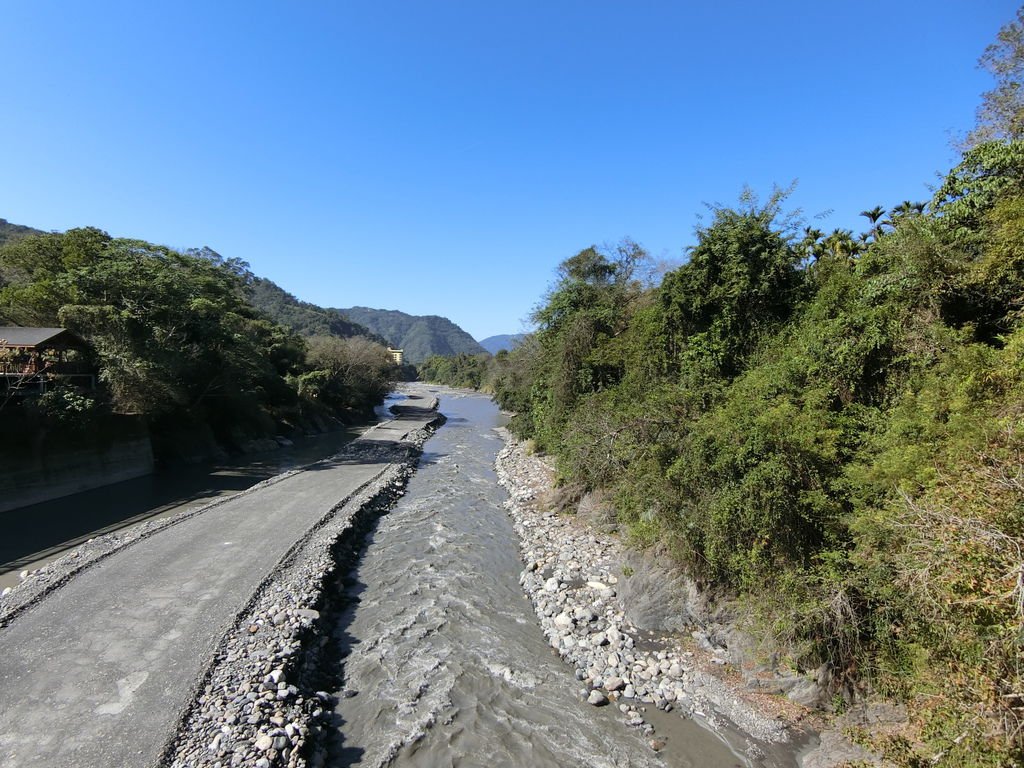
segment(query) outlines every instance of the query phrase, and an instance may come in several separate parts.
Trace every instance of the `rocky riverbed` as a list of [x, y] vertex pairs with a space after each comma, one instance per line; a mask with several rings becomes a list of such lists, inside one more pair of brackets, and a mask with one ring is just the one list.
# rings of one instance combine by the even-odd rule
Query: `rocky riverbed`
[[525, 566], [520, 579], [552, 648], [574, 669], [581, 696], [595, 706], [617, 706], [629, 727], [642, 729], [654, 750], [670, 747], [660, 730], [672, 722], [662, 712], [698, 720], [716, 732], [754, 765], [800, 765], [821, 768], [871, 756], [832, 732], [820, 743], [798, 723], [803, 711], [788, 701], [755, 693], [730, 678], [728, 654], [716, 652], [699, 631], [692, 634], [698, 639], [679, 633], [652, 634], [633, 626], [621, 601], [629, 553], [618, 536], [592, 529], [574, 516], [552, 512], [553, 470], [539, 457], [529, 454], [523, 443], [509, 437], [496, 462], [497, 477], [511, 495], [506, 505], [521, 541], [521, 555]]
[[323, 634], [320, 614], [326, 581], [345, 558], [342, 552], [359, 547], [366, 524], [389, 508], [402, 493], [415, 468], [421, 447], [434, 430], [434, 425], [413, 433], [391, 450], [366, 445], [362, 450], [377, 451], [372, 460], [390, 462], [389, 466], [364, 488], [344, 501], [284, 558], [228, 631], [190, 710], [184, 716], [177, 740], [167, 748], [164, 762], [175, 768], [223, 768], [238, 766], [298, 768], [322, 762], [322, 750], [317, 740], [323, 721], [330, 718], [331, 695], [315, 688], [325, 673], [320, 667]]
[[[179, 515], [131, 527], [117, 534], [98, 537], [63, 557], [23, 576], [22, 583], [0, 595], [0, 625], [22, 629], [35, 614], [28, 610], [60, 587], [74, 588], [83, 579], [100, 573], [111, 562], [218, 513], [220, 505], [235, 504], [245, 525], [245, 510], [260, 514], [258, 505], [250, 507], [249, 497], [259, 498], [308, 477], [310, 485], [294, 491], [306, 504], [317, 516], [309, 516], [306, 530], [294, 541], [296, 527], [263, 526], [265, 537], [288, 536], [263, 550], [278, 551], [247, 601], [244, 597], [212, 629], [220, 644], [197, 643], [201, 664], [195, 673], [160, 669], [160, 663], [117, 681], [119, 700], [92, 708], [97, 731], [73, 737], [92, 748], [89, 758], [79, 756], [75, 764], [100, 765], [94, 734], [125, 710], [137, 688], [155, 676], [151, 669], [178, 678], [163, 685], [166, 713], [146, 712], [160, 741], [125, 731], [121, 743], [140, 743], [139, 754], [162, 754], [160, 765], [193, 766], [297, 766], [305, 764], [303, 748], [316, 728], [329, 696], [317, 690], [318, 632], [325, 580], [344, 560], [344, 550], [360, 543], [366, 526], [400, 497], [421, 453], [421, 445], [444, 418], [424, 407], [409, 420], [384, 423], [331, 459], [271, 479], [237, 495]], [[120, 646], [133, 630], [129, 626], [124, 637], [110, 639], [97, 666], [105, 666], [117, 652], [136, 661], [159, 651], [154, 645], [126, 651]], [[33, 722], [4, 726], [19, 728], [14, 746], [15, 765], [44, 764], [25, 742]], [[350, 485], [346, 498], [334, 496], [336, 485], [319, 482], [342, 465], [351, 465], [359, 483]], [[129, 593], [123, 602], [149, 626], [158, 624], [158, 616], [146, 615], [142, 607], [147, 585], [135, 581], [139, 594]], [[175, 558], [181, 562], [180, 582], [190, 581], [187, 558]], [[240, 535], [237, 528], [213, 532], [217, 543], [231, 530], [233, 538]], [[213, 605], [210, 591], [194, 596], [205, 605]], [[214, 548], [231, 558], [230, 541]], [[171, 643], [182, 633], [171, 630], [164, 635]], [[225, 561], [224, 572], [239, 572]], [[235, 557], [248, 557], [248, 553], [236, 551]]]

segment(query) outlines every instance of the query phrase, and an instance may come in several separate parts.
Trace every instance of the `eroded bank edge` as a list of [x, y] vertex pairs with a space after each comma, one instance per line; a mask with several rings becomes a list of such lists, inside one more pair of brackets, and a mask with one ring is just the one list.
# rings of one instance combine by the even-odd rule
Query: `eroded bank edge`
[[153, 535], [231, 501], [250, 495], [311, 468], [323, 462], [366, 450], [366, 439], [376, 430], [397, 420], [389, 420], [370, 428], [367, 432], [347, 445], [339, 454], [294, 468], [273, 476], [237, 493], [222, 497], [194, 509], [185, 510], [174, 515], [133, 525], [123, 530], [97, 536], [31, 573], [21, 582], [0, 598], [0, 631], [21, 614], [86, 569], [123, 550]]
[[177, 735], [166, 746], [161, 764], [172, 768], [226, 766], [284, 766], [304, 768], [310, 754], [317, 755], [322, 722], [330, 713], [329, 695], [316, 687], [328, 675], [322, 667], [322, 640], [329, 636], [331, 610], [323, 610], [330, 597], [327, 587], [339, 568], [345, 568], [352, 552], [359, 549], [370, 523], [391, 508], [403, 493], [427, 439], [445, 419], [439, 413], [427, 426], [406, 436], [396, 447], [393, 461], [365, 486], [337, 506], [285, 555], [239, 614], [221, 642], [213, 660], [197, 686], [194, 700], [181, 719]]
[[496, 475], [511, 495], [506, 506], [519, 539], [524, 567], [520, 582], [553, 649], [576, 670], [576, 677], [586, 688], [589, 702], [600, 707], [611, 702], [620, 709], [628, 726], [642, 729], [656, 750], [664, 746], [643, 710], [649, 706], [680, 713], [704, 724], [754, 764], [760, 763], [781, 744], [790, 741], [789, 731], [778, 719], [767, 717], [734, 696], [715, 677], [702, 670], [692, 652], [671, 648], [642, 650], [639, 646], [642, 633], [632, 626], [618, 598], [616, 568], [621, 568], [625, 553], [620, 542], [576, 523], [572, 518], [547, 510], [539, 497], [548, 489], [552, 472], [539, 458], [527, 455], [522, 445], [503, 430], [506, 445], [496, 458]]

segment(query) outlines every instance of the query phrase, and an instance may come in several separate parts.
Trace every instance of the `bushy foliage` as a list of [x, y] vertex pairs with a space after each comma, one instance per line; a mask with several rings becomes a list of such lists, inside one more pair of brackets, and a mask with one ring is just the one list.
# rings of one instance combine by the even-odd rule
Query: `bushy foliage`
[[328, 405], [333, 411], [370, 411], [373, 404], [381, 402], [389, 390], [393, 365], [385, 347], [365, 337], [340, 338], [331, 336], [314, 336], [309, 339], [308, 363], [313, 370], [299, 376], [299, 394]]
[[453, 356], [432, 355], [417, 367], [418, 376], [420, 380], [456, 387], [478, 389], [482, 387], [490, 358], [490, 354], [473, 355], [461, 353]]
[[639, 541], [667, 544], [682, 567], [702, 582], [728, 588], [756, 615], [761, 632], [800, 669], [830, 663], [837, 696], [857, 697], [869, 689], [903, 699], [912, 721], [902, 737], [872, 742], [898, 764], [1009, 765], [1021, 760], [1024, 743], [1024, 570], [1024, 444], [1024, 352], [1022, 238], [1024, 227], [1024, 153], [1016, 143], [974, 147], [941, 186], [929, 208], [905, 204], [882, 224], [882, 211], [869, 211], [877, 225], [856, 244], [848, 234], [806, 230], [801, 240], [780, 214], [780, 197], [758, 207], [747, 196], [734, 208], [715, 208], [687, 263], [647, 289], [621, 274], [613, 256], [590, 249], [564, 263], [555, 286], [535, 314], [539, 329], [522, 347], [494, 361], [485, 375], [501, 405], [517, 412], [511, 427], [554, 455], [564, 481], [612, 492], [619, 516]]
[[87, 396], [63, 389], [51, 391], [32, 405], [52, 423], [85, 423], [88, 413], [110, 412], [143, 417], [156, 428], [177, 423], [203, 423], [230, 443], [232, 434], [273, 431], [275, 422], [293, 422], [305, 413], [365, 413], [385, 395], [393, 370], [384, 348], [368, 339], [319, 338], [307, 341], [263, 316], [249, 301], [255, 278], [243, 261], [224, 259], [210, 249], [182, 252], [138, 240], [114, 238], [93, 227], [58, 233], [27, 235], [0, 246], [0, 323], [68, 328], [87, 340], [103, 388]]

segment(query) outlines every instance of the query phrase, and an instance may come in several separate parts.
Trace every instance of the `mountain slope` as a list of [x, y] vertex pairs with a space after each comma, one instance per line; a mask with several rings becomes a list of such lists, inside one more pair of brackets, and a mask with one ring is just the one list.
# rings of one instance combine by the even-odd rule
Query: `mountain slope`
[[251, 284], [251, 299], [254, 305], [274, 321], [305, 336], [323, 335], [343, 337], [364, 336], [383, 344], [387, 343], [384, 339], [358, 323], [353, 322], [338, 310], [321, 307], [298, 299], [268, 279], [256, 277]]
[[522, 341], [526, 334], [502, 334], [485, 338], [479, 341], [480, 345], [492, 354], [496, 354], [500, 351], [505, 350], [510, 351]]
[[14, 224], [0, 217], [0, 245], [13, 240], [33, 234], [43, 234], [42, 231], [27, 226]]
[[392, 346], [404, 349], [406, 361], [413, 364], [420, 363], [432, 355], [454, 356], [460, 353], [475, 354], [485, 354], [486, 350], [466, 332], [448, 319], [440, 316], [416, 316], [393, 310], [383, 310], [364, 307], [354, 307], [338, 310], [351, 320], [365, 326], [386, 339]]

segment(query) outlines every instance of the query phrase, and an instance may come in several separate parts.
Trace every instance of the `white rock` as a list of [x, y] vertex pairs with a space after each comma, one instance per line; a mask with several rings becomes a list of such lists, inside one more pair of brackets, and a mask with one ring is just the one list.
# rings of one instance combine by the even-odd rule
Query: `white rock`
[[255, 748], [260, 751], [266, 751], [273, 747], [273, 738], [267, 734], [261, 734], [256, 740], [254, 744]]
[[623, 690], [626, 686], [625, 681], [619, 677], [610, 677], [605, 682], [605, 687], [609, 692]]

